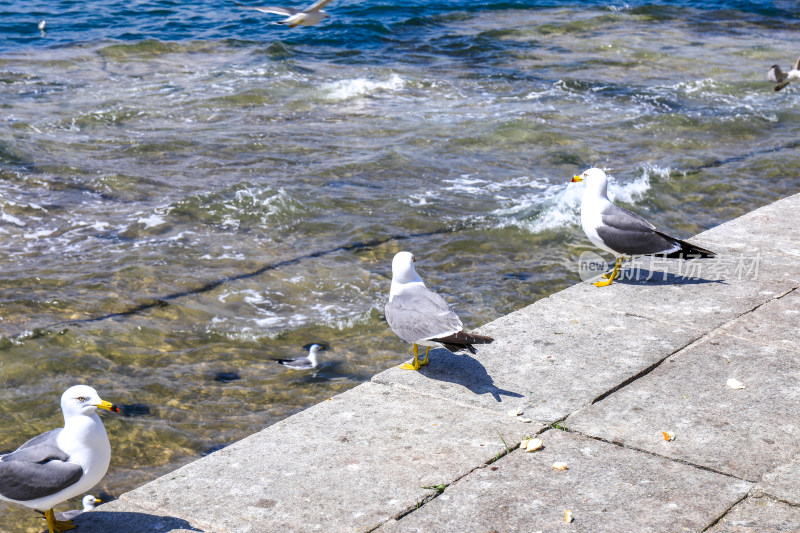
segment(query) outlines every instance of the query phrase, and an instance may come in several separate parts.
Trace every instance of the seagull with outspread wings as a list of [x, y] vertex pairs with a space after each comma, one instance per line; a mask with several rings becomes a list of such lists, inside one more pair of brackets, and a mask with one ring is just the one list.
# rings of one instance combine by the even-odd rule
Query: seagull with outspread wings
[[266, 13], [286, 16], [287, 18], [276, 23], [281, 24], [285, 24], [292, 28], [299, 26], [313, 26], [329, 16], [323, 9], [331, 0], [319, 0], [304, 10], [299, 10], [291, 8], [273, 6], [259, 7], [249, 6], [234, 2], [238, 6]]

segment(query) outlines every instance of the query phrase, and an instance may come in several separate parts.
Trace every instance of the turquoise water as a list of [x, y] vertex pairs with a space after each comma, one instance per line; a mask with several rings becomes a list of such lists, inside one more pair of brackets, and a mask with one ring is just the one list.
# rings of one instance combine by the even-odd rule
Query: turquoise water
[[[410, 348], [394, 338], [382, 318], [393, 253], [405, 249], [416, 253], [420, 275], [452, 304], [468, 328], [480, 325], [579, 281], [576, 258], [591, 246], [579, 226], [580, 184], [568, 185], [571, 176], [592, 165], [609, 169], [612, 196], [669, 232], [685, 238], [800, 189], [800, 85], [775, 93], [765, 75], [772, 63], [793, 64], [800, 11], [795, 2], [680, 2], [663, 5], [638, 3], [496, 2], [332, 2], [331, 18], [314, 28], [287, 29], [270, 23], [276, 19], [220, 1], [199, 5], [153, 2], [58, 2], [0, 3], [0, 275], [0, 450], [12, 449], [31, 436], [61, 423], [57, 401], [65, 388], [80, 381], [94, 386], [104, 399], [132, 407], [128, 417], [104, 414], [115, 458], [99, 490], [116, 495], [335, 394], [409, 358]], [[269, 359], [297, 355], [312, 340], [331, 344], [319, 371], [289, 372]], [[22, 507], [0, 505], [0, 524], [12, 531], [40, 530], [40, 519]], [[35, 26], [40, 18], [49, 22], [44, 35]], [[240, 378], [218, 381], [220, 372]]]

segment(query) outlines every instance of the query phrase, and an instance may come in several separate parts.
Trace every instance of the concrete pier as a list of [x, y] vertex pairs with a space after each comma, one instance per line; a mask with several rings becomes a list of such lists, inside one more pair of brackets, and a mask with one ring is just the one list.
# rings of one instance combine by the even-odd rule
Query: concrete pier
[[[319, 404], [147, 484], [75, 520], [82, 532], [204, 531], [209, 532], [369, 531], [392, 532], [517, 531], [536, 532], [702, 531], [719, 532], [800, 531], [800, 343], [800, 195], [794, 195], [698, 235], [691, 242], [719, 253], [716, 259], [690, 262], [646, 259], [635, 263], [630, 277], [602, 289], [584, 282], [478, 328], [497, 340], [472, 357], [432, 351], [430, 365], [417, 372], [390, 369], [354, 389]], [[536, 435], [545, 443], [541, 451], [525, 452], [518, 447], [523, 437]], [[566, 470], [553, 469], [553, 463], [566, 463]], [[522, 410], [522, 416], [508, 416], [511, 409]], [[574, 520], [563, 520], [568, 509]]]

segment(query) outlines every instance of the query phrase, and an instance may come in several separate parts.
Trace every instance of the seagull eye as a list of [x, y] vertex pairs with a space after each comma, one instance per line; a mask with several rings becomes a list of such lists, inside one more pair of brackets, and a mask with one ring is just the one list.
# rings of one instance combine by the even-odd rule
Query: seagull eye
[[86, 401], [86, 398], [82, 396], [76, 398], [78, 402], [80, 402], [82, 403]]

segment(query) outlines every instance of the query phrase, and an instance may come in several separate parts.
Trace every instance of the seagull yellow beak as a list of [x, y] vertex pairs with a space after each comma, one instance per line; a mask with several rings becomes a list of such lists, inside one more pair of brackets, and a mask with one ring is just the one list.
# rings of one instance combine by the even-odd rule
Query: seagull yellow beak
[[584, 178], [580, 175], [575, 175], [572, 179], [571, 181], [572, 183], [577, 182], [583, 181]]
[[102, 500], [98, 499], [96, 499], [95, 498], [94, 503], [97, 504], [103, 503]]
[[97, 404], [95, 404], [95, 407], [119, 413], [120, 411], [119, 407], [107, 401], [101, 401], [101, 403]]

